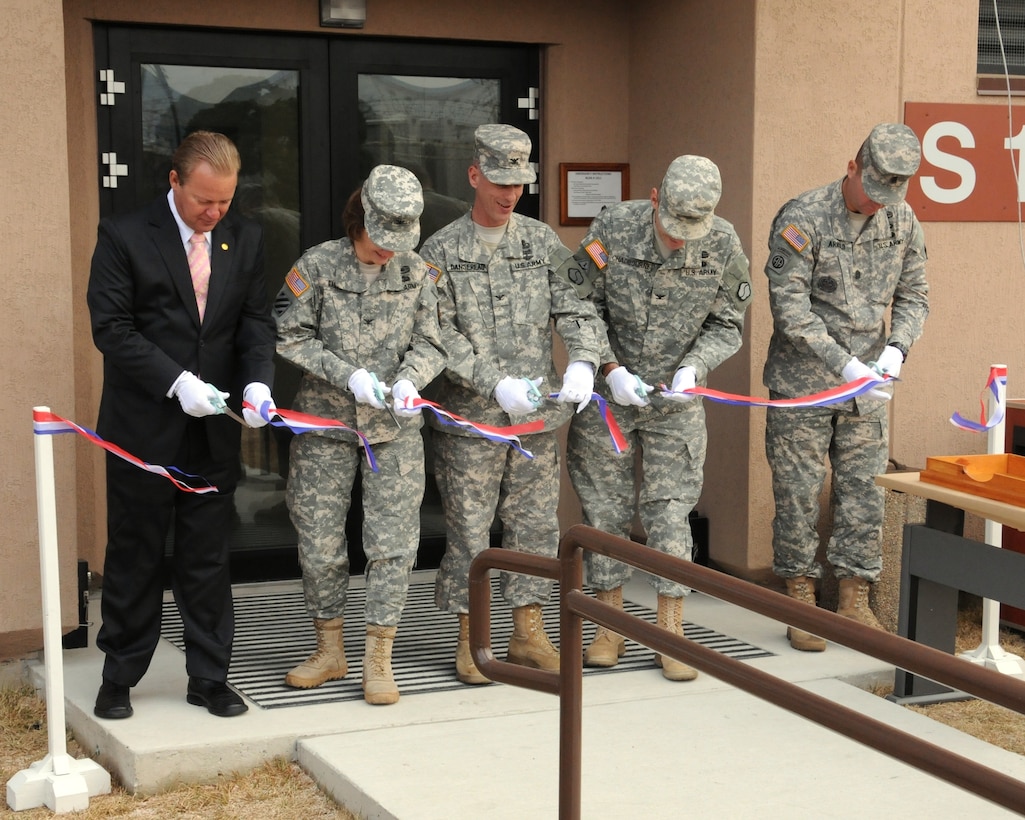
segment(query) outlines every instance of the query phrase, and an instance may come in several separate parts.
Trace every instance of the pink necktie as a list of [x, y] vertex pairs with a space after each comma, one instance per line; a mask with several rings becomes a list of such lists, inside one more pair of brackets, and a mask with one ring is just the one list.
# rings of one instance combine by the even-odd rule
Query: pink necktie
[[207, 251], [205, 237], [202, 232], [195, 232], [191, 237], [188, 258], [197, 304], [200, 320], [203, 321], [209, 289], [209, 282], [211, 271], [209, 255]]

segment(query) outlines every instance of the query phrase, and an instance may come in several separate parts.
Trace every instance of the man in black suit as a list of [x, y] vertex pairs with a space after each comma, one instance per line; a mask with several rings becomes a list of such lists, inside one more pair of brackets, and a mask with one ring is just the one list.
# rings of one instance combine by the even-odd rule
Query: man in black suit
[[269, 308], [263, 269], [264, 239], [260, 225], [229, 210], [241, 164], [236, 146], [224, 135], [199, 131], [188, 136], [173, 155], [169, 192], [138, 212], [100, 221], [87, 294], [94, 341], [104, 358], [104, 381], [96, 432], [144, 461], [176, 468], [214, 483], [219, 492], [202, 494], [180, 491], [170, 482], [108, 454], [106, 462], [108, 535], [101, 602], [102, 624], [96, 643], [106, 656], [94, 714], [111, 719], [131, 717], [130, 690], [145, 674], [160, 636], [164, 547], [170, 525], [174, 525], [173, 592], [183, 621], [188, 675], [187, 701], [224, 717], [242, 714], [248, 707], [226, 684], [234, 627], [226, 536], [233, 511], [233, 494], [240, 476], [240, 425], [223, 412], [228, 405], [239, 411], [242, 397], [265, 414], [241, 411], [249, 426], [262, 426], [274, 405], [268, 385], [272, 383], [275, 331]]

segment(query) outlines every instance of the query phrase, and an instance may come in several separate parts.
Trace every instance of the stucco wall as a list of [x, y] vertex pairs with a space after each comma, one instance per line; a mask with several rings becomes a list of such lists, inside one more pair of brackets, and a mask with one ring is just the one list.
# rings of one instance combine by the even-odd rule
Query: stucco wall
[[[2, 372], [3, 420], [0, 424], [0, 450], [3, 466], [0, 499], [3, 523], [0, 535], [0, 659], [40, 647], [41, 601], [32, 414], [32, 406], [47, 405], [59, 415], [71, 415], [74, 379], [69, 347], [72, 306], [70, 278], [69, 209], [66, 132], [56, 125], [65, 120], [63, 31], [60, 0], [10, 0], [3, 6], [3, 48], [0, 52], [0, 102], [5, 124], [0, 141], [0, 190], [5, 262], [3, 274], [6, 308], [0, 327], [0, 349], [4, 350]], [[53, 437], [61, 576], [74, 582], [65, 585], [61, 603], [65, 625], [77, 621], [74, 473], [78, 446], [72, 435]]]

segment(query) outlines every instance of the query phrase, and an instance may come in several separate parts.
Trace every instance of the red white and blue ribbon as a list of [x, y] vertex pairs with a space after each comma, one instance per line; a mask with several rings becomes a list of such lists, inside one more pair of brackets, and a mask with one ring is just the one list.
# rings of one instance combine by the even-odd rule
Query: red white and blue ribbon
[[[179, 489], [185, 492], [201, 494], [219, 491], [200, 476], [191, 475], [173, 466], [165, 467], [145, 462], [116, 445], [105, 440], [92, 431], [50, 412], [33, 410], [33, 426], [35, 435], [51, 435], [67, 433], [77, 433], [93, 443], [139, 468], [168, 479]], [[205, 486], [194, 486], [195, 480], [203, 482]]]
[[[627, 450], [629, 445], [617, 423], [606, 400], [598, 392], [592, 393], [590, 401], [593, 401], [597, 406], [600, 414], [609, 432], [613, 448], [617, 454], [621, 454]], [[550, 393], [547, 398], [555, 400], [559, 395], [559, 393]]]
[[[540, 420], [526, 424], [498, 427], [476, 423], [449, 412], [439, 405], [421, 398], [416, 398], [409, 401], [410, 407], [431, 410], [446, 424], [461, 427], [496, 442], [508, 444], [528, 458], [533, 458], [533, 454], [522, 447], [518, 436], [544, 430], [544, 423]], [[345, 430], [359, 437], [369, 464], [374, 472], [379, 471], [371, 446], [363, 433], [338, 421], [278, 408], [268, 410], [268, 402], [259, 410], [244, 401], [243, 407], [258, 413], [272, 425], [286, 428], [297, 434], [314, 431], [333, 430]]]
[[617, 454], [621, 454], [627, 450], [629, 446], [618, 425], [606, 400], [599, 393], [592, 393], [592, 400], [597, 404], [599, 412], [608, 429], [614, 450]]
[[527, 423], [502, 427], [497, 427], [473, 422], [449, 412], [434, 402], [421, 398], [413, 398], [407, 402], [411, 407], [429, 410], [435, 414], [443, 424], [460, 427], [471, 431], [494, 442], [507, 444], [528, 458], [533, 459], [533, 454], [522, 446], [518, 436], [542, 431], [544, 427], [543, 419]]
[[769, 399], [728, 393], [703, 387], [696, 387], [681, 391], [673, 391], [664, 384], [658, 385], [663, 396], [686, 394], [700, 396], [719, 403], [740, 406], [778, 407], [789, 408], [814, 407], [828, 406], [841, 403], [864, 394], [886, 382], [893, 381], [892, 377], [873, 378], [866, 376], [830, 389], [801, 397], [778, 399]]
[[[1007, 367], [992, 367], [985, 388], [980, 395], [980, 421], [976, 423], [965, 418], [956, 412], [950, 417], [950, 422], [959, 428], [971, 432], [986, 432], [1002, 422], [1004, 418], [1004, 405], [1000, 398], [1001, 394], [1006, 392], [1007, 378]], [[995, 412], [992, 417], [987, 417], [987, 392], [993, 396]]]
[[278, 408], [269, 409], [269, 402], [264, 402], [263, 406], [259, 409], [247, 402], [243, 402], [243, 407], [262, 416], [272, 426], [285, 428], [296, 434], [318, 431], [336, 430], [350, 432], [358, 437], [366, 455], [367, 461], [373, 472], [378, 472], [378, 466], [369, 442], [364, 434], [339, 421], [320, 417], [295, 411]]

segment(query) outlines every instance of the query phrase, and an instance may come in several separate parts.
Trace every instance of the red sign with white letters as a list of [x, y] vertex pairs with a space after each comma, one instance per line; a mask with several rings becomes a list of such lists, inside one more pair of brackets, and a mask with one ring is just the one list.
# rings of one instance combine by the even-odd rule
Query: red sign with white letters
[[921, 221], [1018, 221], [1025, 191], [1025, 105], [999, 105], [909, 103], [905, 104], [904, 122], [915, 131], [922, 143], [922, 161], [919, 171], [909, 185], [907, 200]]

